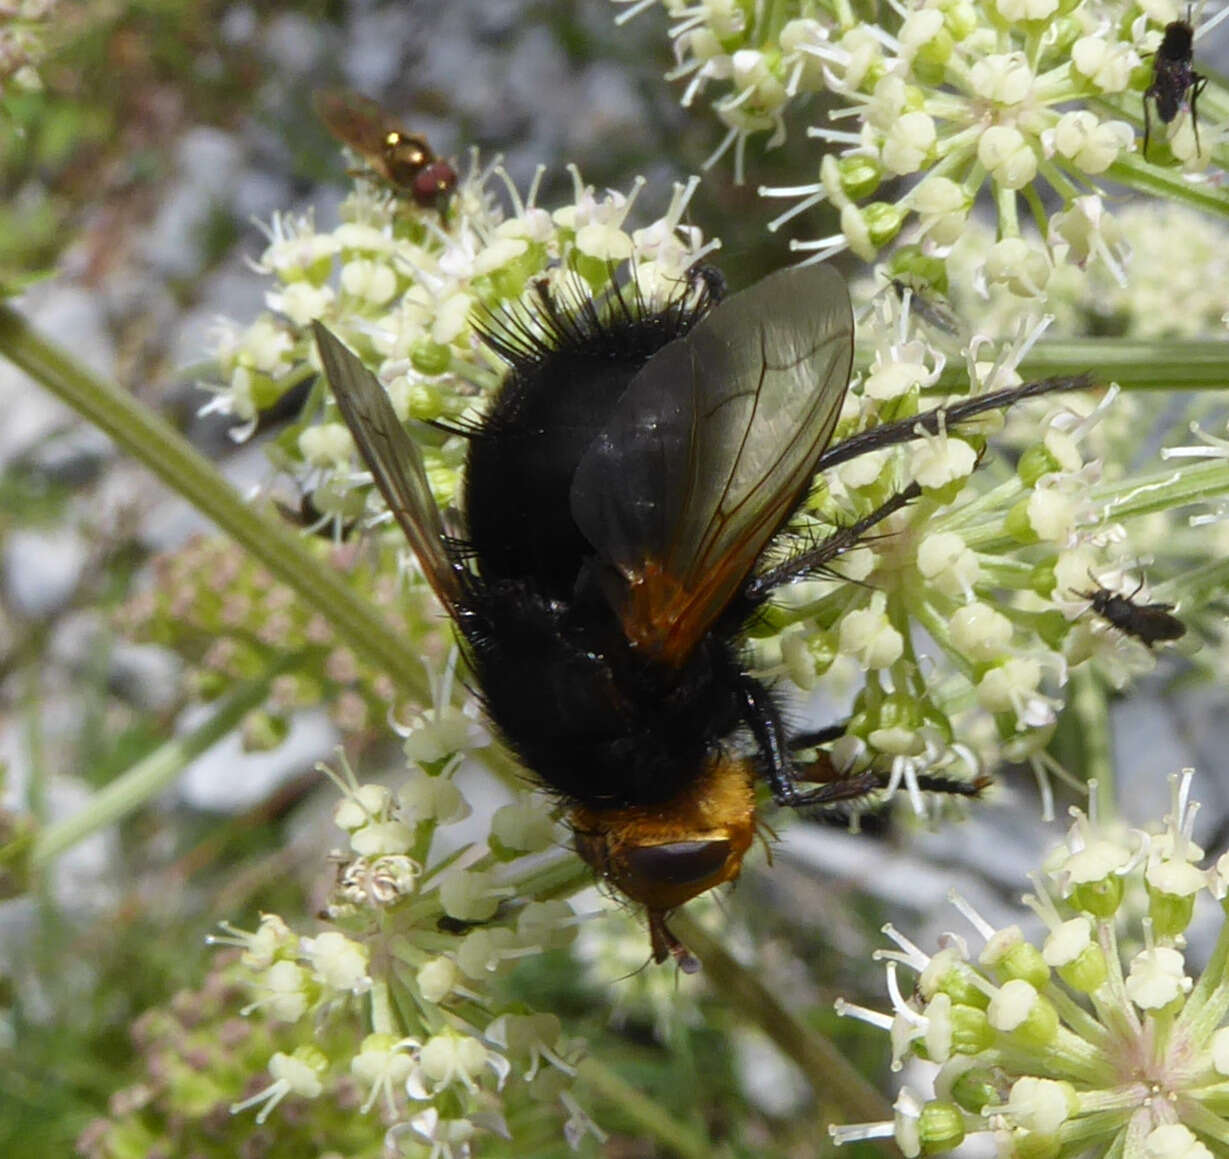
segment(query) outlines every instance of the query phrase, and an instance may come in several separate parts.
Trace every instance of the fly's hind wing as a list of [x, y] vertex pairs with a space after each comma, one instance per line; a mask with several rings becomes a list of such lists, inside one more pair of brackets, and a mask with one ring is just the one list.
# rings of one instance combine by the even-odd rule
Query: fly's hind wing
[[781, 271], [720, 303], [687, 334], [656, 353], [633, 379], [606, 426], [582, 456], [571, 489], [572, 516], [600, 559], [622, 577], [617, 607], [627, 639], [646, 654], [679, 666], [741, 589], [764, 548], [796, 508], [835, 429], [852, 365], [853, 321], [848, 292], [841, 277], [828, 267], [817, 266]]

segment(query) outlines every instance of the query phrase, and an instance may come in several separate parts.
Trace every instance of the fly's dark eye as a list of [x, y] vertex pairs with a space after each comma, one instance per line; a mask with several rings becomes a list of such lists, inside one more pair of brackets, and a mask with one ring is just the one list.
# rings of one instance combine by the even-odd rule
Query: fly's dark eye
[[730, 841], [723, 839], [718, 840], [678, 842], [638, 848], [625, 853], [625, 863], [632, 874], [640, 878], [675, 885], [689, 884], [707, 879], [722, 869], [731, 855]]

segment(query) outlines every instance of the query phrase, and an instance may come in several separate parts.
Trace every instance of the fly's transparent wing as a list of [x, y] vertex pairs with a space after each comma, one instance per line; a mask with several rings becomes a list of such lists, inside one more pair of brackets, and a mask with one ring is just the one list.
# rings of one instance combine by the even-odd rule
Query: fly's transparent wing
[[781, 271], [718, 304], [690, 333], [655, 354], [632, 381], [604, 430], [581, 458], [570, 493], [573, 517], [598, 554], [624, 578], [621, 613], [629, 641], [667, 662], [680, 664], [740, 589], [768, 542], [796, 507], [835, 428], [852, 366], [853, 322], [848, 290], [835, 270], [816, 266]]
[[386, 134], [398, 131], [398, 125], [378, 103], [360, 94], [345, 89], [331, 89], [314, 92], [312, 99], [313, 107], [325, 126], [338, 140], [365, 155], [379, 155], [384, 146]]
[[448, 553], [441, 516], [430, 490], [420, 452], [399, 421], [386, 394], [373, 373], [325, 327], [316, 321], [313, 328], [323, 367], [343, 417], [370, 472], [387, 505], [404, 532], [431, 587], [451, 614], [456, 615], [462, 597], [459, 575]]

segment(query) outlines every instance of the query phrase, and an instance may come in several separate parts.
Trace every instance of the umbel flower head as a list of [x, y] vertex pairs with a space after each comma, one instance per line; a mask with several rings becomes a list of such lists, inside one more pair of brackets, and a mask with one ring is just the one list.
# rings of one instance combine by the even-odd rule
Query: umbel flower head
[[[1073, 808], [1074, 822], [1066, 840], [1032, 877], [1037, 892], [1023, 898], [1048, 929], [1039, 943], [1028, 939], [1017, 925], [995, 930], [958, 897], [952, 898], [983, 945], [977, 950], [960, 934], [947, 935], [939, 952], [930, 956], [889, 926], [884, 929], [897, 947], [877, 954], [886, 964], [891, 1016], [842, 1003], [837, 1009], [890, 1031], [896, 1070], [911, 1056], [937, 1065], [932, 1099], [902, 1090], [893, 1122], [833, 1128], [837, 1142], [893, 1135], [907, 1157], [944, 1153], [975, 1133], [992, 1135], [1003, 1157], [1065, 1159], [1091, 1155], [1144, 1159], [1212, 1159], [1229, 1149], [1229, 923], [1223, 923], [1202, 977], [1187, 951], [1186, 934], [1198, 902], [1212, 903], [1223, 912], [1229, 888], [1229, 852], [1210, 863], [1190, 836], [1198, 806], [1188, 798], [1193, 770], [1171, 776], [1172, 810], [1155, 829], [1129, 830]], [[916, 975], [912, 989], [902, 986], [901, 969]]]
[[[241, 1013], [266, 1025], [302, 1031], [294, 1048], [277, 1050], [267, 1058], [268, 1080], [231, 1105], [232, 1114], [254, 1111], [258, 1125], [270, 1119], [285, 1100], [313, 1103], [357, 1087], [359, 1114], [374, 1116], [394, 1154], [402, 1141], [427, 1145], [437, 1155], [461, 1159], [484, 1132], [515, 1139], [523, 1123], [556, 1105], [565, 1138], [575, 1147], [586, 1133], [603, 1137], [570, 1091], [581, 1046], [565, 1037], [558, 1019], [498, 995], [492, 983], [518, 961], [567, 944], [574, 935], [577, 918], [566, 900], [534, 900], [535, 881], [559, 882], [561, 834], [549, 810], [525, 797], [495, 811], [485, 843], [437, 853], [436, 837], [469, 815], [469, 806], [451, 779], [465, 753], [489, 744], [486, 732], [450, 708], [451, 673], [436, 684], [443, 701], [405, 734], [411, 776], [397, 789], [358, 782], [345, 759], [331, 776], [342, 791], [333, 819], [348, 838], [349, 849], [336, 855], [337, 878], [323, 915], [331, 925], [310, 937], [297, 934], [276, 914], [265, 914], [254, 931], [229, 927], [215, 942], [243, 950], [233, 974], [250, 997]], [[556, 851], [552, 860], [517, 875], [521, 858]], [[500, 904], [514, 897], [518, 904], [502, 914]]]
[[[867, 261], [900, 237], [942, 258], [962, 236], [978, 194], [985, 194], [996, 215], [996, 241], [980, 270], [987, 284], [1007, 284], [1017, 296], [1038, 296], [1056, 263], [1084, 263], [1090, 255], [1119, 264], [1111, 252], [1115, 226], [1095, 190], [1106, 174], [1130, 184], [1134, 170], [1122, 161], [1136, 148], [1134, 127], [1165, 24], [1185, 16], [1185, 5], [1165, 1], [1139, 7], [1067, 0], [945, 0], [880, 6], [868, 20], [864, 11], [830, 2], [763, 5], [665, 0], [677, 64], [669, 78], [685, 80], [684, 105], [712, 86], [712, 109], [728, 130], [712, 161], [734, 145], [736, 179], [742, 180], [746, 138], [769, 131], [769, 148], [784, 139], [789, 106], [806, 95], [825, 91], [838, 101], [827, 123], [808, 130], [826, 149], [811, 180], [759, 192], [793, 202], [772, 224], [773, 229], [823, 201], [839, 213], [840, 233], [793, 244], [817, 261], [847, 248]], [[1168, 145], [1158, 149], [1193, 175], [1220, 156], [1213, 131], [1204, 128], [1197, 146], [1191, 116], [1181, 115], [1165, 126]], [[620, 21], [651, 5], [645, 0], [613, 0], [627, 6]]]
[[[1149, 649], [1089, 624], [1087, 591], [1094, 585], [1132, 590], [1137, 556], [1124, 528], [1136, 490], [1148, 495], [1147, 511], [1163, 510], [1162, 491], [1105, 477], [1095, 431], [1114, 408], [1066, 397], [1018, 410], [1005, 432], [1020, 453], [1015, 472], [986, 448], [1002, 421], [994, 414], [956, 426], [942, 424], [910, 443], [860, 455], [825, 474], [794, 528], [812, 538], [864, 517], [905, 486], [917, 483], [922, 495], [837, 561], [834, 577], [787, 588], [756, 629], [752, 661], [762, 675], [787, 677], [805, 692], [823, 683], [851, 710], [847, 736], [835, 753], [841, 771], [875, 770], [887, 788], [914, 787], [928, 770], [953, 780], [975, 780], [1005, 752], [1046, 774], [1045, 752], [1069, 667], [1091, 660], [1119, 682], [1154, 663]], [[632, 278], [647, 305], [678, 298], [690, 270], [719, 244], [681, 222], [696, 182], [676, 187], [663, 216], [638, 229], [629, 218], [642, 186], [598, 196], [573, 168], [572, 200], [553, 209], [538, 205], [538, 178], [523, 198], [502, 171], [472, 164], [445, 218], [360, 181], [333, 230], [320, 230], [310, 217], [276, 219], [260, 266], [274, 281], [267, 314], [224, 338], [219, 360], [226, 379], [210, 405], [254, 425], [264, 407], [320, 375], [307, 323], [320, 318], [374, 368], [399, 417], [440, 422], [442, 429], [411, 421], [436, 498], [446, 506], [456, 498], [467, 441], [446, 428], [479, 421], [506, 368], [480, 336], [482, 319], [511, 317], [532, 327], [544, 282], [566, 303], [582, 293], [598, 308], [618, 278]], [[852, 384], [834, 436], [838, 441], [958, 397], [1011, 387], [1046, 321], [1023, 319], [1003, 341], [972, 337], [960, 352], [963, 374], [947, 371], [952, 344], [919, 325], [919, 312], [885, 293], [859, 323], [860, 372]], [[346, 508], [384, 517], [367, 475], [358, 471], [350, 433], [329, 403], [309, 405], [274, 445], [275, 463], [308, 492], [329, 494]], [[402, 569], [415, 567], [398, 537]], [[1169, 471], [1172, 486], [1187, 469]]]

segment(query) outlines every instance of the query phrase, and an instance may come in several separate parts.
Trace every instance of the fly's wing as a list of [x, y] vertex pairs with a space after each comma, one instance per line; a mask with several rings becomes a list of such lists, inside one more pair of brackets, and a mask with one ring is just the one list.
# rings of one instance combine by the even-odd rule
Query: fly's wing
[[314, 93], [312, 99], [314, 109], [328, 130], [339, 140], [362, 154], [379, 156], [384, 144], [385, 135], [390, 131], [396, 131], [397, 126], [378, 103], [360, 94], [347, 90], [323, 90]]
[[581, 458], [571, 488], [571, 508], [576, 523], [601, 558], [623, 577], [619, 611], [627, 638], [646, 653], [675, 666], [684, 662], [704, 634], [739, 591], [766, 545], [797, 505], [835, 428], [852, 365], [853, 321], [848, 291], [836, 271], [816, 266], [781, 271], [720, 303], [685, 336], [656, 352], [631, 382], [608, 423]]
[[456, 615], [461, 602], [461, 584], [457, 570], [448, 555], [441, 515], [430, 491], [420, 451], [402, 426], [375, 375], [323, 325], [314, 321], [313, 328], [322, 363], [342, 415], [371, 474], [388, 507], [403, 530], [433, 590], [450, 613]]

